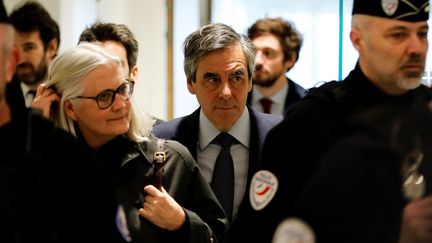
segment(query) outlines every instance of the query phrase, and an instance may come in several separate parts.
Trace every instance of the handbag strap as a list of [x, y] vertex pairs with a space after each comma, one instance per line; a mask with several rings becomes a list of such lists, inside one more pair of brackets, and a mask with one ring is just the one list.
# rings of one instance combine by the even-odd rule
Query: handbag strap
[[154, 154], [154, 168], [153, 172], [154, 180], [154, 186], [160, 190], [161, 190], [162, 187], [164, 164], [166, 160], [166, 155], [164, 151], [164, 149], [165, 139], [159, 139], [158, 137], [156, 146], [156, 150]]

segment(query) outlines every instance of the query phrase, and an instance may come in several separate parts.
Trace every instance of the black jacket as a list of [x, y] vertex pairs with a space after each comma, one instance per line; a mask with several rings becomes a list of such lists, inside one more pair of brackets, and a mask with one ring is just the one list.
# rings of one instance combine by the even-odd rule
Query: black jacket
[[106, 167], [97, 160], [95, 154], [82, 145], [64, 130], [57, 128], [51, 123], [43, 118], [36, 112], [23, 109], [18, 116], [14, 116], [11, 122], [0, 127], [0, 235], [3, 242], [125, 242], [118, 229], [116, 219], [119, 207]]
[[24, 118], [19, 118], [27, 115], [27, 108], [25, 104], [25, 99], [23, 95], [23, 92], [21, 88], [20, 81], [14, 76], [12, 81], [6, 85], [6, 94], [7, 102], [11, 109], [12, 115], [15, 119], [26, 119]]
[[180, 230], [174, 232], [170, 232], [156, 226], [138, 214], [138, 210], [143, 207], [145, 186], [154, 183], [153, 171], [154, 167], [153, 158], [156, 151], [156, 139], [153, 135], [146, 141], [138, 143], [129, 141], [125, 136], [118, 136], [117, 138], [105, 145], [97, 151], [101, 159], [109, 166], [119, 198], [125, 210], [131, 238], [136, 242], [170, 243], [168, 242], [203, 243], [220, 242], [224, 236], [227, 228], [227, 220], [222, 209], [210, 187], [201, 175], [196, 162], [192, 157], [187, 149], [176, 141], [166, 140], [165, 145], [166, 158], [162, 184], [165, 189], [184, 210], [187, 216], [186, 222]]
[[374, 86], [365, 76], [358, 66], [341, 82], [334, 81], [310, 90], [306, 96], [292, 107], [283, 121], [270, 131], [264, 145], [261, 170], [271, 171], [279, 181], [279, 186], [275, 195], [268, 205], [260, 211], [255, 211], [254, 215], [248, 220], [249, 224], [239, 231], [239, 238], [247, 237], [262, 242], [271, 242], [276, 227], [282, 220], [292, 215], [293, 205], [310, 180], [318, 164], [329, 148], [340, 138], [344, 125], [348, 119], [354, 115], [381, 105], [395, 106], [412, 103], [415, 98], [419, 96], [425, 97], [430, 95], [430, 90], [423, 85], [400, 96], [391, 96], [384, 93]]
[[432, 122], [432, 113], [425, 105], [424, 97], [419, 96], [413, 103], [378, 107], [352, 117], [348, 122], [341, 133], [341, 138], [331, 146], [317, 166], [312, 178], [301, 194], [293, 207], [292, 214], [305, 220], [314, 229], [319, 242], [398, 242], [403, 209], [408, 201], [402, 186], [406, 178], [405, 172], [409, 166], [413, 166], [417, 158], [422, 159], [417, 170], [425, 176], [426, 194], [432, 193], [432, 156], [432, 135], [429, 130]]

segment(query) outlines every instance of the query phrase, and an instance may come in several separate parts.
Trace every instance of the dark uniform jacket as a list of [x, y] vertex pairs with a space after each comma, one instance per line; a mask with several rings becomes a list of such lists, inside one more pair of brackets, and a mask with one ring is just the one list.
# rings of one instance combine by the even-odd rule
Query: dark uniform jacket
[[[293, 104], [304, 97], [306, 95], [307, 91], [307, 90], [292, 80], [288, 78], [287, 79], [288, 84], [287, 86], [288, 92], [285, 98], [284, 109], [283, 114], [285, 115], [292, 104]], [[252, 92], [249, 92], [247, 99], [247, 105], [251, 105], [253, 98]]]
[[353, 115], [381, 105], [396, 106], [412, 102], [415, 97], [430, 95], [430, 90], [423, 85], [400, 96], [391, 96], [384, 93], [374, 86], [365, 76], [357, 65], [353, 71], [341, 82], [331, 82], [310, 90], [306, 96], [292, 107], [283, 121], [270, 131], [265, 142], [262, 155], [261, 170], [268, 170], [272, 172], [280, 183], [275, 195], [268, 205], [261, 210], [255, 212], [243, 229], [238, 231], [236, 238], [241, 239], [246, 237], [261, 242], [271, 242], [275, 229], [280, 222], [292, 214], [292, 206], [310, 179], [319, 162], [329, 148], [339, 137], [346, 120]]
[[144, 187], [154, 183], [153, 171], [154, 167], [153, 158], [156, 151], [156, 139], [153, 135], [146, 141], [138, 143], [132, 142], [122, 135], [102, 147], [97, 152], [102, 160], [108, 163], [111, 173], [114, 177], [115, 186], [121, 202], [124, 207], [130, 235], [134, 242], [162, 242], [166, 243], [173, 242], [197, 243], [218, 242], [223, 238], [227, 227], [227, 220], [222, 209], [210, 187], [201, 175], [196, 162], [185, 147], [175, 141], [166, 140], [164, 148], [166, 156], [162, 185], [166, 190], [184, 210], [187, 216], [185, 224], [179, 231], [171, 232], [158, 227], [138, 214], [138, 210], [143, 207], [145, 194]]
[[12, 121], [0, 127], [0, 228], [1, 242], [17, 242], [21, 243], [30, 242], [126, 242], [119, 232], [116, 222], [116, 218], [120, 206], [114, 192], [108, 172], [105, 166], [96, 159], [94, 152], [81, 145], [77, 140], [64, 130], [57, 128], [50, 122], [46, 120], [37, 112], [24, 109], [19, 112], [13, 113]]
[[293, 209], [293, 216], [299, 217], [306, 221], [314, 230], [319, 242], [398, 242], [403, 209], [410, 198], [405, 197], [403, 186], [409, 166], [414, 166], [418, 158], [420, 162], [418, 172], [424, 175], [426, 188], [425, 194], [430, 194], [432, 190], [431, 165], [432, 135], [429, 130], [432, 122], [432, 115], [430, 110], [426, 108], [424, 97], [419, 97], [415, 102], [397, 106], [383, 106], [360, 114], [350, 119], [339, 140], [331, 147], [317, 167], [311, 180], [296, 202]]
[[[172, 139], [178, 141], [187, 147], [195, 159], [197, 158], [197, 148], [199, 124], [199, 120], [200, 108], [199, 108], [191, 114], [187, 116], [175, 119], [161, 124], [155, 127], [154, 130], [155, 135], [160, 137]], [[275, 116], [254, 111], [251, 107], [247, 107], [249, 111], [251, 125], [249, 155], [249, 164], [247, 184], [247, 188], [249, 187], [250, 181], [258, 165], [258, 158], [265, 138], [269, 130], [279, 122], [282, 118]], [[231, 227], [228, 233], [228, 240], [230, 237], [230, 232], [234, 231], [240, 225], [244, 223], [244, 215], [248, 214], [252, 209], [249, 203], [249, 190], [246, 189], [245, 194], [239, 209], [236, 219], [232, 222]]]

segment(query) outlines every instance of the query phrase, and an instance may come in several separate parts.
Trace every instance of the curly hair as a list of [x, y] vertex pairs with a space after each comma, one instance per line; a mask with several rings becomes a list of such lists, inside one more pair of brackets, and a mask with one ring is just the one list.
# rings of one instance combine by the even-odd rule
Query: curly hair
[[270, 34], [278, 38], [281, 46], [284, 53], [284, 60], [290, 60], [295, 53], [295, 62], [297, 62], [299, 55], [300, 50], [303, 42], [303, 38], [301, 33], [297, 30], [292, 22], [283, 19], [279, 17], [280, 18], [266, 18], [257, 20], [252, 26], [248, 28], [247, 33], [248, 37], [252, 40], [257, 37], [264, 35]]

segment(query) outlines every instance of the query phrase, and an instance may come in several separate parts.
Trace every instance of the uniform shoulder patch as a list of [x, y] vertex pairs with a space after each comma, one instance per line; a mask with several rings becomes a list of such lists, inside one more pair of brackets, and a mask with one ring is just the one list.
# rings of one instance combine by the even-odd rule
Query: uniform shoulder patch
[[302, 220], [297, 218], [288, 218], [281, 222], [276, 229], [275, 234], [274, 232], [272, 243], [296, 243], [300, 242], [305, 243], [316, 243], [315, 235], [311, 227], [306, 223]]
[[277, 190], [278, 186], [278, 181], [276, 177], [272, 172], [265, 170], [260, 170], [255, 173], [252, 179], [250, 189], [250, 202], [253, 208], [258, 211], [266, 207], [273, 198]]

